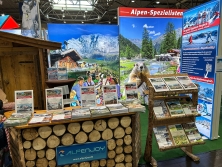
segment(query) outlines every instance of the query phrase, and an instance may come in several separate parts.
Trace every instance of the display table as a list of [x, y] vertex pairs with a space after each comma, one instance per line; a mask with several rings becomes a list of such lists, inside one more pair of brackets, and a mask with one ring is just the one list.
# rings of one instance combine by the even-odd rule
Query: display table
[[[71, 167], [95, 167], [102, 166], [111, 167], [115, 166], [120, 167], [137, 167], [141, 153], [140, 136], [140, 118], [139, 113], [126, 113], [124, 114], [120, 114], [97, 117], [86, 118], [75, 120], [71, 120], [59, 122], [20, 126], [9, 128], [10, 146], [13, 163], [13, 167], [24, 167], [26, 166], [31, 167], [36, 166], [38, 167], [57, 166], [56, 155], [56, 149], [61, 146], [69, 146], [74, 144], [79, 145], [86, 145], [86, 143], [97, 143], [101, 141], [107, 141], [107, 158], [95, 160], [87, 162], [82, 162], [64, 165], [62, 166]], [[5, 116], [8, 117], [14, 112], [6, 112]], [[36, 110], [35, 113], [44, 113], [44, 110]]]

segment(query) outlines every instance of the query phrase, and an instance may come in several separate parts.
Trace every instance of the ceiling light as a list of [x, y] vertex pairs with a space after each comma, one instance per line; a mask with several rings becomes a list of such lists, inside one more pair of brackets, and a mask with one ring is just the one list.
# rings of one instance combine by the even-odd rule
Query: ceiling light
[[157, 1], [156, 0], [156, 4], [159, 4], [161, 2]]
[[85, 13], [87, 13], [88, 12], [86, 8]]
[[84, 24], [83, 20], [82, 23], [83, 24]]
[[115, 17], [114, 15], [114, 19], [117, 19], [116, 15]]
[[111, 24], [110, 20], [108, 23]]
[[62, 17], [65, 17], [65, 13], [64, 14], [63, 12]]
[[74, 5], [73, 2], [74, 1], [68, 0], [70, 1], [66, 0], [54, 0], [53, 2], [52, 0], [52, 5], [51, 5], [54, 10], [62, 10], [75, 11], [83, 10], [84, 9], [86, 11], [90, 11], [94, 10], [94, 6], [93, 8], [91, 1], [86, 0], [76, 1]]
[[49, 15], [47, 13], [46, 18], [49, 18]]
[[63, 6], [61, 10], [63, 13], [64, 11]]
[[102, 16], [98, 15], [98, 19], [102, 18], [100, 17]]
[[135, 1], [136, 0], [132, 0], [130, 1], [134, 3]]
[[2, 15], [1, 13], [1, 16], [5, 16], [4, 12]]
[[66, 23], [66, 21], [63, 22]]
[[83, 17], [84, 18], [87, 16], [84, 14]]

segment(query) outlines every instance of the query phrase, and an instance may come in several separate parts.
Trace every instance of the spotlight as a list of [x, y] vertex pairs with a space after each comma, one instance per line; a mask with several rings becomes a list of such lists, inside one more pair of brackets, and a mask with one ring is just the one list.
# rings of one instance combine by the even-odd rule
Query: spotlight
[[83, 17], [84, 18], [87, 16], [84, 14]]
[[117, 19], [117, 16], [114, 16], [114, 19]]
[[64, 11], [63, 6], [61, 10], [63, 13]]
[[83, 20], [82, 23], [83, 24], [84, 24]]
[[65, 14], [63, 12], [62, 17], [65, 17]]
[[4, 12], [3, 14], [2, 12], [1, 16], [5, 16]]
[[136, 2], [134, 1], [136, 0], [131, 0], [132, 3]]
[[108, 23], [111, 24], [110, 20]]
[[161, 2], [157, 1], [156, 0], [156, 4], [159, 4]]

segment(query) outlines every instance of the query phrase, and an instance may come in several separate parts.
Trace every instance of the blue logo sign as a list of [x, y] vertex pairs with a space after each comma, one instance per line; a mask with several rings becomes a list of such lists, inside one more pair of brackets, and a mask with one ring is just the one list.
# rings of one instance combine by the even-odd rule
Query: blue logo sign
[[76, 144], [68, 146], [58, 146], [56, 149], [56, 153], [57, 165], [59, 166], [69, 164], [73, 164], [77, 163], [90, 161], [102, 159], [106, 159], [107, 157], [107, 141], [100, 141], [96, 142], [90, 142], [82, 144]]

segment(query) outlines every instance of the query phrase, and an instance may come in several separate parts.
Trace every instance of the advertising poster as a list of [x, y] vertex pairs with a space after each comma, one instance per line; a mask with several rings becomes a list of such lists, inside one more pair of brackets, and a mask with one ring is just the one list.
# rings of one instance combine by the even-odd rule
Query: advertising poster
[[[214, 0], [185, 12], [183, 16], [183, 31], [182, 44], [181, 67], [181, 73], [188, 73], [189, 77], [198, 85], [199, 92], [198, 97], [198, 102], [197, 111], [201, 114], [201, 118], [198, 117], [197, 126], [202, 134], [211, 139], [212, 131], [214, 104], [214, 95], [216, 78], [215, 75], [216, 66], [215, 65], [218, 48], [219, 27], [220, 21], [220, 0]], [[207, 124], [201, 127], [198, 123], [202, 121]]]
[[95, 101], [96, 97], [96, 93], [95, 88], [94, 86], [89, 86], [85, 87], [81, 87], [81, 105], [82, 107], [86, 107], [88, 108], [94, 106], [96, 106], [96, 99]]
[[15, 91], [15, 112], [18, 113], [22, 113], [26, 112], [33, 113], [34, 111], [34, 107], [33, 94], [33, 90], [23, 90], [21, 91]]
[[63, 110], [63, 95], [62, 88], [55, 88], [51, 89], [47, 89], [45, 90], [46, 96], [46, 108], [47, 112], [51, 112]]
[[48, 34], [49, 40], [59, 42], [63, 44], [61, 50], [51, 50], [49, 54], [48, 63], [49, 61], [49, 67], [67, 68], [68, 77], [69, 79], [73, 78], [75, 79], [79, 77], [79, 76], [84, 77], [85, 81], [87, 80], [89, 75], [92, 76], [92, 80], [95, 84], [96, 91], [97, 93], [96, 97], [98, 106], [102, 104], [102, 85], [107, 83], [108, 84], [113, 84], [106, 81], [114, 77], [116, 86], [119, 82], [119, 46], [118, 35], [119, 33], [117, 25], [81, 24], [48, 24]]
[[[140, 80], [140, 73], [153, 75], [164, 74], [173, 74], [177, 73], [179, 69], [180, 55], [180, 50], [182, 35], [182, 23], [183, 9], [143, 8], [131, 8], [121, 7], [118, 9], [119, 15], [119, 29], [120, 63], [120, 76], [121, 90], [124, 91], [124, 84], [130, 82], [136, 82], [139, 88], [139, 92], [142, 96], [144, 87]], [[140, 91], [142, 86], [142, 92]]]

